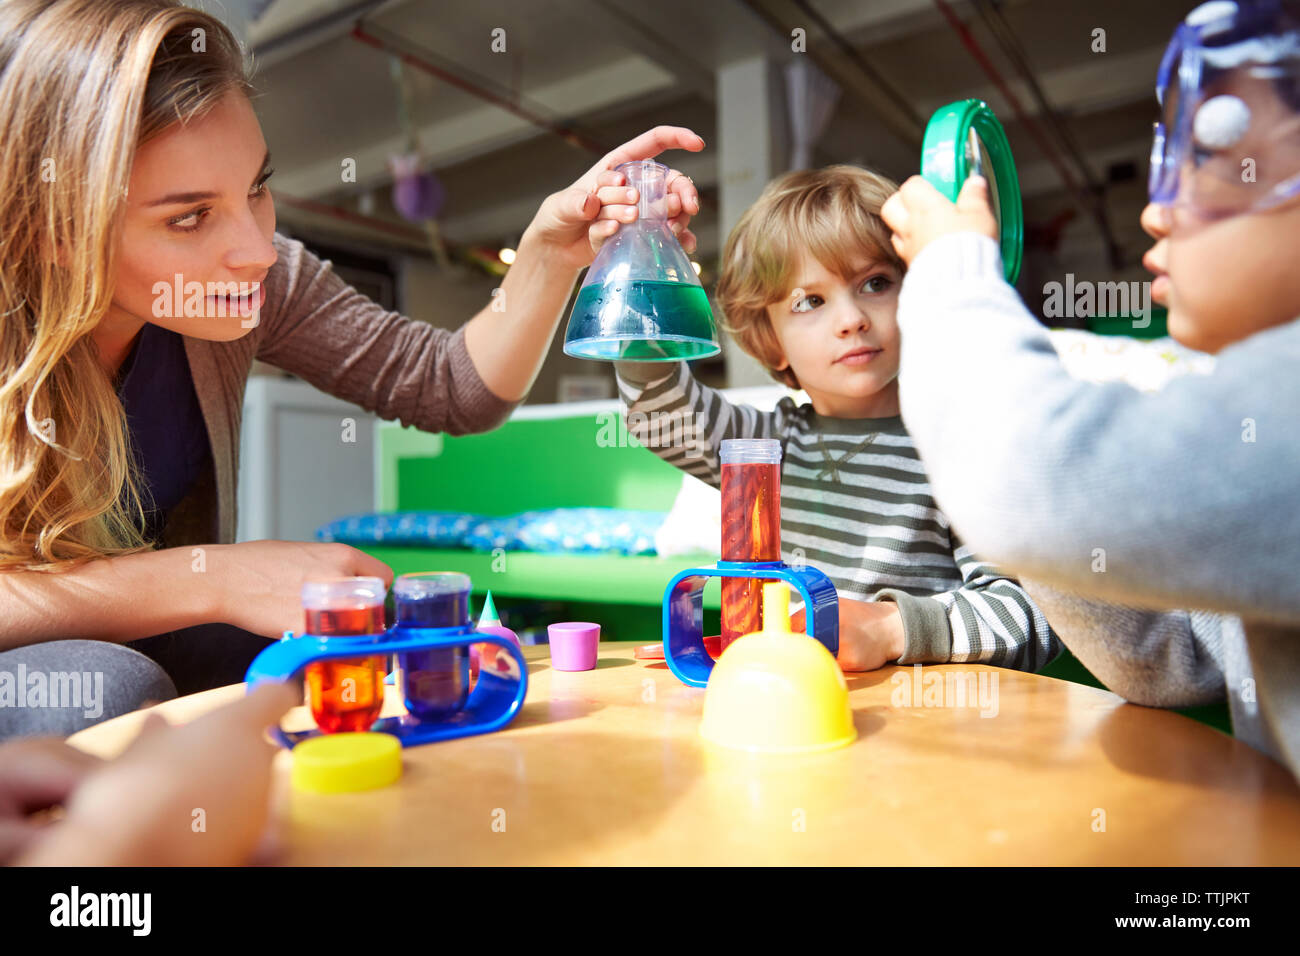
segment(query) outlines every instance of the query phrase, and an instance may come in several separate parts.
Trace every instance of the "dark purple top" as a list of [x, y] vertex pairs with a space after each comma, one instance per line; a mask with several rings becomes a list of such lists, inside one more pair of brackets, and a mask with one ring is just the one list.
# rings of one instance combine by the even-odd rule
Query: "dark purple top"
[[117, 391], [126, 412], [133, 452], [143, 477], [141, 492], [146, 513], [145, 538], [160, 544], [167, 512], [185, 497], [211, 456], [207, 430], [194, 388], [181, 334], [146, 322], [118, 373]]

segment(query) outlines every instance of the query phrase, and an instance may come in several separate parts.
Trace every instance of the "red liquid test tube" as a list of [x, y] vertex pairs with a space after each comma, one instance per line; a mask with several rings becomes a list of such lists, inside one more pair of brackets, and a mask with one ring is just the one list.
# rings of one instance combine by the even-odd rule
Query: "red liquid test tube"
[[[309, 664], [305, 670], [308, 705], [316, 724], [323, 733], [368, 731], [380, 715], [383, 701], [383, 684], [387, 668], [387, 655], [379, 654], [355, 658], [320, 661]], [[384, 602], [386, 587], [381, 579], [369, 576], [305, 582], [301, 592], [305, 618], [305, 633], [326, 638], [384, 634]]]
[[[782, 451], [780, 441], [773, 439], [729, 439], [721, 443], [721, 493], [722, 527], [721, 557], [725, 561], [758, 562], [780, 561], [781, 553], [780, 528], [780, 472]], [[734, 639], [762, 629], [762, 579], [723, 577], [722, 582], [722, 629], [720, 646], [723, 651]]]

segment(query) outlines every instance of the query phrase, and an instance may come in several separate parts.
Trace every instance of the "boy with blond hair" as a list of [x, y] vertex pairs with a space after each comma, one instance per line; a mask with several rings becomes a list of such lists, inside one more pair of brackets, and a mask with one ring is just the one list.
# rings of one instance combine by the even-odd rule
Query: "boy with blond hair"
[[729, 236], [716, 294], [729, 331], [779, 382], [808, 394], [806, 405], [783, 397], [771, 413], [729, 402], [721, 393], [696, 382], [686, 364], [619, 362], [616, 369], [632, 435], [648, 430], [660, 416], [689, 419], [697, 425], [688, 448], [684, 440], [649, 443], [663, 459], [717, 487], [721, 481], [720, 446], [728, 438], [776, 438], [782, 442], [781, 503], [782, 558], [805, 561], [829, 575], [840, 597], [840, 665], [846, 670], [869, 670], [891, 663], [975, 661], [1033, 671], [1053, 658], [1060, 646], [1041, 613], [1017, 582], [985, 563], [964, 546], [933, 499], [925, 471], [899, 413], [897, 297], [904, 270], [878, 212], [896, 184], [864, 169], [843, 165], [784, 175], [771, 183]]

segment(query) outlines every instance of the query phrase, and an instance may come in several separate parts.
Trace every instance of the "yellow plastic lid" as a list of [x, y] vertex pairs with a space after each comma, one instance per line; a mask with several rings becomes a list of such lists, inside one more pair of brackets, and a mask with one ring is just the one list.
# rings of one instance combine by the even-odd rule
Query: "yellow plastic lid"
[[291, 780], [295, 789], [316, 793], [335, 793], [361, 791], [390, 785], [399, 779], [402, 771], [401, 746], [397, 738], [389, 734], [369, 732], [347, 732], [314, 737], [297, 744], [292, 751], [293, 762]]

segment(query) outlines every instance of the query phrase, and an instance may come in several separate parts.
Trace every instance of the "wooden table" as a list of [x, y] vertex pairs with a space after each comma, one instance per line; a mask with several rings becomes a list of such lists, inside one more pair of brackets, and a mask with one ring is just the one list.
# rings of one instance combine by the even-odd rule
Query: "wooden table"
[[[1113, 694], [1073, 683], [980, 665], [902, 666], [848, 677], [859, 740], [847, 748], [813, 756], [759, 757], [718, 749], [697, 737], [704, 691], [681, 685], [661, 662], [635, 661], [629, 644], [605, 643], [596, 670], [577, 674], [552, 670], [546, 646], [524, 648], [531, 665], [528, 699], [518, 718], [501, 733], [406, 749], [401, 783], [365, 793], [324, 796], [295, 792], [288, 786], [289, 752], [277, 754], [273, 813], [284, 864], [317, 864], [1300, 864], [1300, 789], [1282, 766], [1227, 735], [1171, 712], [1125, 704]], [[928, 706], [924, 692], [938, 675], [982, 673], [997, 709]], [[144, 711], [91, 727], [70, 739], [82, 749], [110, 757], [132, 740]], [[191, 719], [244, 692], [237, 684], [154, 707], [173, 722]], [[292, 712], [285, 725], [305, 719], [305, 712]], [[390, 698], [385, 712], [400, 712], [400, 703]]]

